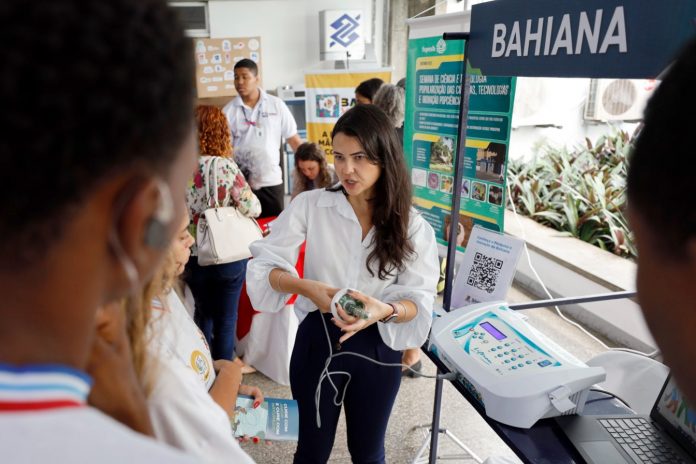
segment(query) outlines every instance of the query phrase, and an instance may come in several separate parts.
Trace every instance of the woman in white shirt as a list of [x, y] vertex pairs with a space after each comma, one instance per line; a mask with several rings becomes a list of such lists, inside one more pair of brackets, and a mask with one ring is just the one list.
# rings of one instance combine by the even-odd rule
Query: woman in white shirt
[[148, 407], [156, 438], [200, 458], [204, 463], [229, 463], [250, 464], [254, 461], [242, 450], [233, 435], [230, 419], [233, 415], [238, 393], [255, 396], [254, 408], [263, 403], [263, 396], [258, 388], [240, 384], [242, 377], [239, 364], [227, 360], [213, 360], [205, 338], [188, 313], [180, 298], [167, 282], [182, 273], [188, 260], [193, 239], [187, 230], [188, 217], [174, 240], [164, 274], [165, 286], [164, 295], [153, 299], [151, 317], [148, 328], [151, 334], [148, 340], [148, 350], [152, 360], [149, 365], [150, 370], [145, 377], [151, 381], [151, 391], [148, 397]]
[[[340, 410], [340, 400], [344, 399], [349, 450], [354, 463], [384, 463], [384, 438], [389, 416], [400, 384], [400, 350], [421, 346], [428, 334], [439, 271], [435, 237], [432, 228], [411, 206], [411, 188], [400, 144], [386, 115], [373, 105], [358, 105], [339, 118], [332, 133], [336, 172], [340, 181], [337, 187], [299, 194], [274, 223], [271, 235], [251, 245], [253, 256], [247, 270], [247, 289], [254, 307], [267, 311], [280, 311], [289, 294], [299, 294], [295, 307], [301, 322], [294, 347], [290, 370], [292, 392], [300, 408], [300, 432], [294, 463], [326, 462], [330, 455]], [[330, 317], [330, 303], [337, 291], [344, 287], [355, 289], [351, 294], [365, 305], [365, 318], [350, 317], [338, 306], [338, 313], [346, 322]], [[299, 279], [294, 266], [301, 245], [306, 240], [304, 279]], [[378, 365], [348, 352], [357, 353], [393, 366]], [[317, 395], [318, 384], [324, 389]]]

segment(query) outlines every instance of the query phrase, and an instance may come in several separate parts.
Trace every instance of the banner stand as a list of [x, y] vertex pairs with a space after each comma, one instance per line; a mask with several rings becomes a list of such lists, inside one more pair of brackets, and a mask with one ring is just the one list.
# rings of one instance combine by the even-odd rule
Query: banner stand
[[[443, 33], [443, 40], [465, 40], [461, 93], [456, 154], [456, 160], [454, 176], [454, 189], [452, 203], [450, 227], [450, 237], [457, 237], [457, 229], [459, 221], [461, 198], [461, 187], [463, 175], [466, 142], [467, 120], [469, 111], [470, 77], [465, 66], [468, 58], [469, 33], [458, 33]], [[446, 429], [440, 427], [440, 422], [443, 382], [442, 378], [436, 378], [433, 412], [431, 428], [429, 463], [435, 464], [437, 460], [438, 442], [441, 433], [449, 437], [477, 461], [476, 456], [453, 435]], [[447, 246], [447, 258], [445, 274], [445, 287], [443, 297], [443, 307], [445, 311], [450, 311], [457, 244], [456, 240], [449, 240]], [[420, 453], [413, 462], [418, 462]], [[436, 374], [442, 374], [438, 368]]]

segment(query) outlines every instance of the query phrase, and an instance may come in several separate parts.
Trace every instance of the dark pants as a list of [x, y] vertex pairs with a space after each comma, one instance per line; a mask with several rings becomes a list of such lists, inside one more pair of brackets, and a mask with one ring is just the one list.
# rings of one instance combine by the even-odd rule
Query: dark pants
[[274, 186], [264, 187], [257, 190], [252, 190], [259, 200], [261, 205], [261, 213], [260, 217], [270, 217], [277, 216], [284, 210], [284, 184]]
[[[316, 426], [315, 392], [320, 375], [329, 354], [328, 343], [321, 319], [324, 318], [328, 328], [334, 353], [352, 351], [386, 363], [401, 363], [401, 352], [392, 350], [384, 344], [375, 325], [359, 332], [343, 344], [340, 351], [336, 351], [336, 344], [342, 332], [331, 322], [331, 314], [322, 315], [318, 310], [308, 314], [299, 327], [290, 364], [290, 376], [292, 393], [299, 405], [299, 440], [294, 459], [295, 464], [316, 463], [326, 463], [330, 456], [341, 408], [334, 405], [334, 391], [327, 378], [322, 384], [320, 399], [321, 429]], [[348, 446], [353, 464], [385, 463], [384, 440], [389, 417], [400, 385], [401, 377], [401, 367], [384, 367], [354, 356], [347, 355], [332, 359], [329, 371], [346, 371], [352, 375], [344, 400]], [[338, 402], [346, 387], [348, 376], [340, 374], [330, 376], [339, 390]]]
[[210, 348], [213, 359], [226, 359], [230, 360], [234, 358], [235, 335], [240, 295], [245, 278], [247, 261], [246, 259], [230, 263], [206, 266], [199, 266], [196, 257], [192, 256], [186, 266], [185, 279], [191, 290], [195, 301], [195, 307], [194, 320], [203, 333]]

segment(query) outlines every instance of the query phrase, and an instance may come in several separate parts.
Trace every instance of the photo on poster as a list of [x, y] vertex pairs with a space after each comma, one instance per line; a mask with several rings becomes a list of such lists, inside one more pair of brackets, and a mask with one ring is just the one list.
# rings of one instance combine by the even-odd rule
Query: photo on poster
[[339, 95], [335, 94], [320, 94], [316, 96], [316, 116], [322, 118], [338, 118], [340, 115]]
[[472, 193], [472, 199], [479, 201], [486, 201], [486, 184], [479, 182], [473, 182]]
[[488, 202], [498, 206], [502, 205], [503, 198], [503, 194], [502, 187], [495, 185], [491, 185], [489, 188]]
[[[460, 213], [459, 218], [459, 223], [457, 227], [457, 234], [456, 241], [458, 247], [467, 247], [471, 232], [474, 226], [474, 220], [470, 216]], [[452, 219], [450, 214], [446, 214], [444, 217], [443, 238], [447, 244], [449, 243], [450, 229]]]
[[490, 142], [486, 148], [478, 148], [476, 158], [476, 178], [482, 180], [499, 183], [503, 183], [507, 152], [507, 148], [505, 144], [494, 142]]
[[455, 145], [454, 138], [444, 136], [440, 136], [438, 140], [430, 143], [430, 169], [448, 173], [451, 173], [453, 169], [453, 164]]
[[435, 190], [439, 188], [440, 182], [440, 178], [439, 174], [432, 172], [428, 174], [428, 188]]
[[461, 193], [461, 197], [464, 198], [469, 198], [470, 194], [471, 186], [470, 180], [468, 179], [463, 179], [462, 182]]
[[412, 183], [414, 186], [425, 187], [426, 185], [427, 171], [420, 169], [413, 169], [412, 172]]
[[442, 175], [441, 178], [440, 187], [440, 191], [450, 194], [453, 192], [453, 178], [452, 176], [448, 176]]

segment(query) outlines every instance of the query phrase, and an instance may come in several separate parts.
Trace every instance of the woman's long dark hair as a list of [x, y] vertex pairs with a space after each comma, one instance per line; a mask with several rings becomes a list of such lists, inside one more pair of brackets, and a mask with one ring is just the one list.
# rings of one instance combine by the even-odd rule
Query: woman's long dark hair
[[[373, 105], [356, 105], [339, 119], [333, 129], [332, 138], [340, 133], [357, 138], [370, 161], [381, 167], [381, 174], [374, 187], [372, 222], [376, 231], [372, 243], [372, 250], [368, 256], [366, 265], [371, 275], [376, 275], [371, 265], [377, 261], [377, 274], [380, 280], [384, 280], [393, 273], [403, 271], [406, 265], [406, 260], [416, 251], [408, 235], [411, 204], [411, 185], [406, 168], [403, 151], [390, 120], [382, 110]], [[335, 190], [343, 189], [339, 186]]]

